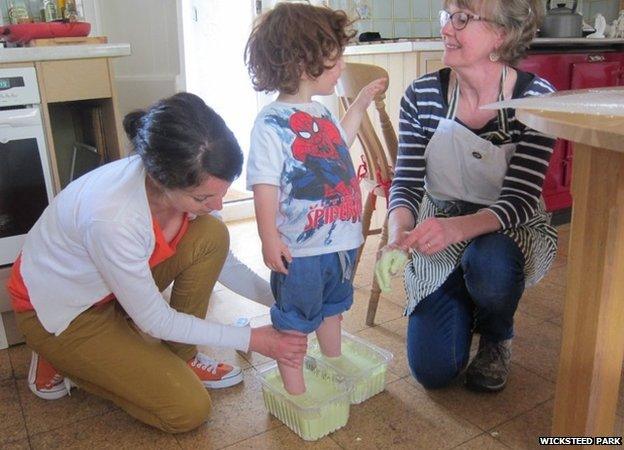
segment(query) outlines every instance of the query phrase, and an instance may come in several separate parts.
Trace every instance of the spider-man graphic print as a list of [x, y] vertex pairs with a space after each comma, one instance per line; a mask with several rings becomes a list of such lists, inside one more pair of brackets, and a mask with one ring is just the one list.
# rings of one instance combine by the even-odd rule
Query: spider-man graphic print
[[352, 249], [358, 247], [361, 241], [361, 214], [362, 210], [360, 189], [349, 152], [340, 129], [327, 109], [319, 103], [311, 103], [309, 108], [269, 106], [259, 117], [254, 128], [248, 170], [248, 185], [258, 182], [268, 182], [268, 178], [279, 163], [279, 185], [280, 189], [279, 212], [277, 220], [278, 229], [291, 249], [304, 248], [305, 255]]
[[[291, 193], [293, 198], [317, 201], [320, 202], [310, 206], [306, 228], [297, 240], [305, 240], [323, 225], [332, 224], [338, 221], [359, 221], [361, 214], [360, 191], [348, 150], [340, 133], [333, 121], [323, 117], [315, 117], [304, 111], [297, 111], [289, 117], [289, 127], [295, 136], [291, 147], [293, 157], [303, 165], [290, 173]], [[331, 227], [329, 238], [335, 227]]]

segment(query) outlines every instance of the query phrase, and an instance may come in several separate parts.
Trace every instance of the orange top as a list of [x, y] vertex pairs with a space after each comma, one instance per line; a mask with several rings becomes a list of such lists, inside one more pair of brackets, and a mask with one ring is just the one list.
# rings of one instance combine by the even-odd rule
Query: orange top
[[[155, 246], [149, 260], [149, 266], [152, 268], [175, 254], [178, 244], [187, 231], [189, 224], [189, 218], [185, 215], [183, 222], [178, 232], [170, 242], [166, 241], [161, 228], [157, 221], [153, 218], [152, 222], [155, 239]], [[12, 305], [15, 312], [22, 312], [34, 310], [29, 298], [28, 292], [21, 275], [21, 254], [12, 266], [12, 271], [7, 286]], [[116, 298], [112, 293], [100, 300], [96, 304], [103, 304]]]

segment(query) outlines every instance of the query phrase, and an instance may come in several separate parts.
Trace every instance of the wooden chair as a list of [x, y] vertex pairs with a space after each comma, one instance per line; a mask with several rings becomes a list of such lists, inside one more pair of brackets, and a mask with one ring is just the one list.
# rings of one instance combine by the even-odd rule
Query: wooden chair
[[[371, 219], [377, 203], [377, 199], [381, 197], [387, 202], [390, 185], [393, 174], [393, 168], [396, 160], [398, 144], [397, 137], [385, 108], [385, 90], [374, 98], [374, 106], [377, 112], [383, 143], [379, 137], [367, 112], [358, 131], [357, 138], [363, 150], [363, 163], [358, 171], [361, 177], [361, 188], [366, 197], [364, 205], [362, 223], [365, 241], [369, 235], [381, 234], [379, 249], [387, 244], [387, 217], [381, 228], [371, 229]], [[355, 99], [362, 88], [372, 81], [381, 77], [388, 78], [388, 73], [383, 68], [372, 65], [356, 63], [347, 63], [336, 88], [341, 107], [346, 111]], [[380, 289], [374, 275], [366, 320], [366, 325], [373, 325], [380, 294]], [[354, 273], [359, 263], [364, 245], [359, 250], [355, 264]]]

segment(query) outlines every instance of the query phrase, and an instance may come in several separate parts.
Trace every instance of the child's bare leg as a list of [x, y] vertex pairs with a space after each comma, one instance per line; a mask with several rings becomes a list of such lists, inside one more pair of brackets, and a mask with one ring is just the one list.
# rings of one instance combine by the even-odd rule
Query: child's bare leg
[[[278, 362], [278, 367], [283, 383], [285, 390], [292, 395], [299, 395], [305, 393], [306, 389], [303, 374], [303, 364], [298, 368], [291, 367]], [[283, 331], [287, 333], [297, 334], [301, 335], [302, 333], [295, 331]]]
[[316, 331], [317, 336], [322, 354], [328, 357], [337, 357], [341, 356], [341, 320], [340, 315], [334, 315], [336, 316], [326, 317]]

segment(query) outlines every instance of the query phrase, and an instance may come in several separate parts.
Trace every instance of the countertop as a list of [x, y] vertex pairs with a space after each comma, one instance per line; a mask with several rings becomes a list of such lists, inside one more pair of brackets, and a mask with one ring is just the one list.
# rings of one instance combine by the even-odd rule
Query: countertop
[[78, 59], [99, 58], [108, 58], [126, 56], [131, 55], [131, 49], [130, 44], [110, 44], [78, 45], [68, 45], [37, 47], [0, 48], [0, 63], [31, 62], [38, 61]]
[[[438, 38], [398, 38], [396, 39], [389, 39], [381, 41], [358, 43], [347, 46], [345, 50], [345, 55], [377, 54], [386, 53], [401, 53], [423, 51], [443, 51], [443, 45], [442, 40]], [[540, 49], [550, 47], [590, 47], [599, 48], [615, 46], [624, 48], [624, 39], [606, 39], [568, 38], [535, 38], [531, 45], [531, 49]]]

